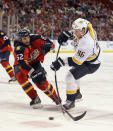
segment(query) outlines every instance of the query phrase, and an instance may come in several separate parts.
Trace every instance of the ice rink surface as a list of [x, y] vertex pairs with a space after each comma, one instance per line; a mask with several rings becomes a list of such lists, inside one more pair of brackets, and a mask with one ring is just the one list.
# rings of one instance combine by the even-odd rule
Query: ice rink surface
[[[78, 113], [80, 113], [86, 110], [87, 112], [86, 116], [84, 118], [79, 121], [72, 121], [69, 117], [65, 116], [65, 118], [62, 113], [60, 108], [55, 105], [49, 98], [38, 89], [35, 87], [42, 101], [43, 107], [44, 108], [38, 109], [32, 109], [29, 105], [30, 100], [21, 88], [17, 83], [8, 84], [9, 77], [4, 70], [0, 64], [0, 131], [63, 131], [101, 131], [99, 130], [106, 131], [113, 131], [113, 53], [104, 53], [103, 56], [103, 61], [99, 70], [95, 73], [91, 75], [88, 75], [81, 79], [81, 91], [83, 95], [83, 100], [80, 102], [76, 103], [76, 107], [69, 112], [74, 116], [78, 115]], [[57, 72], [58, 84], [60, 95], [64, 104], [65, 101], [65, 97], [66, 99], [65, 92], [65, 76], [69, 68], [68, 67], [64, 67]], [[48, 79], [55, 87], [54, 78], [54, 72], [51, 71], [49, 66], [54, 59], [55, 61], [55, 58], [56, 54], [48, 54], [43, 65], [48, 73]], [[71, 56], [74, 54], [60, 54], [61, 57]], [[13, 63], [13, 57], [11, 55], [10, 61], [12, 65]], [[54, 117], [54, 120], [49, 120], [48, 117]]]

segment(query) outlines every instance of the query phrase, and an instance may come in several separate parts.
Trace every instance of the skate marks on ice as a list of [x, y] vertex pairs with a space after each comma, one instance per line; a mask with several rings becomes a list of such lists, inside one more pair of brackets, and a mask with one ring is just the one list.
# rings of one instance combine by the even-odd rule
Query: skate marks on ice
[[109, 120], [113, 120], [113, 112], [103, 110], [97, 109], [87, 109], [87, 118], [84, 120], [98, 120], [96, 119], [100, 120], [104, 120], [104, 121], [108, 119]]
[[[59, 106], [57, 106], [49, 104], [46, 104], [42, 106], [44, 107], [42, 108], [34, 110], [39, 114], [37, 114], [37, 118], [36, 120], [28, 121], [24, 121], [20, 123], [22, 126], [26, 126], [40, 128], [53, 128], [53, 129], [57, 127], [58, 129], [58, 127], [61, 128], [65, 125], [63, 124], [68, 122], [69, 125], [69, 122], [72, 122], [72, 120], [69, 116], [65, 115], [67, 114], [63, 115]], [[73, 115], [78, 115], [82, 113], [80, 111], [76, 112], [77, 111], [73, 112]], [[54, 119], [53, 120], [49, 120], [49, 117], [54, 117]], [[36, 117], [36, 114], [35, 115]]]
[[[60, 111], [59, 107], [55, 106], [56, 105], [47, 104], [43, 104], [43, 107], [39, 109], [35, 109], [34, 111], [36, 112], [35, 117], [37, 114], [37, 118], [36, 120], [28, 121], [24, 121], [20, 123], [22, 126], [26, 126], [38, 128], [53, 128], [53, 129], [57, 127], [62, 127], [63, 125], [60, 121], [59, 123], [59, 118], [62, 118], [62, 116], [61, 112], [58, 111]], [[50, 122], [49, 117], [54, 117], [54, 120], [51, 120]]]

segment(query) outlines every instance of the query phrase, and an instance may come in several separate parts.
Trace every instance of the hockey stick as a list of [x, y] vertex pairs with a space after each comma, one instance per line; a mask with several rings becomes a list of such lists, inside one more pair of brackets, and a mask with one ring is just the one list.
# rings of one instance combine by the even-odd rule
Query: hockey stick
[[[60, 96], [58, 88], [57, 80], [56, 69], [55, 72], [55, 83], [58, 96], [59, 100], [60, 98]], [[60, 43], [57, 54], [56, 59], [57, 60], [61, 46], [61, 45]], [[61, 106], [60, 105], [63, 115], [65, 113], [62, 107], [63, 107], [61, 103], [59, 102]]]
[[[55, 81], [57, 93], [59, 98], [60, 98], [60, 96], [58, 88], [57, 80], [56, 69], [55, 72]], [[61, 45], [60, 43], [58, 50], [56, 58], [57, 61], [59, 53], [61, 46]]]

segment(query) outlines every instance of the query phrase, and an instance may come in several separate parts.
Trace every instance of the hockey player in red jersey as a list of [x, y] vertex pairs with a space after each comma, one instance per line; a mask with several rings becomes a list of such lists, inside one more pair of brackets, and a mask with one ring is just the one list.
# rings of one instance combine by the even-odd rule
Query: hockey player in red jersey
[[6, 35], [1, 29], [0, 32], [0, 63], [6, 71], [10, 77], [11, 79], [10, 78], [9, 82], [17, 80], [16, 79], [14, 75], [13, 69], [10, 64], [9, 61], [9, 57], [12, 50], [12, 48], [10, 44], [10, 40], [9, 39]]
[[41, 105], [41, 101], [37, 93], [32, 84], [29, 80], [28, 78], [30, 77], [37, 87], [41, 90], [49, 97], [58, 104], [54, 99], [54, 96], [57, 100], [58, 98], [58, 97], [55, 90], [51, 84], [47, 81], [46, 76], [46, 72], [44, 68], [42, 67], [41, 63], [43, 63], [45, 54], [49, 52], [52, 49], [54, 49], [54, 45], [49, 39], [45, 39], [43, 38], [39, 35], [30, 35], [28, 31], [24, 29], [23, 29], [18, 32], [18, 40], [15, 40], [14, 44], [15, 48], [15, 55], [14, 53], [15, 58], [14, 69], [16, 77], [19, 83], [23, 89], [26, 94], [31, 98], [30, 106], [34, 108], [39, 108]]

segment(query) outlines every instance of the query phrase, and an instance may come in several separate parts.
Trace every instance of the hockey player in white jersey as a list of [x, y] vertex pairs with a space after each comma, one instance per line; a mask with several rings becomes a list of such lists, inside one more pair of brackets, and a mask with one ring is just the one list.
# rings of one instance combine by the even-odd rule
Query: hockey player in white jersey
[[101, 60], [101, 51], [97, 41], [97, 36], [95, 31], [92, 26], [92, 24], [88, 21], [84, 19], [80, 18], [79, 18], [73, 22], [72, 25], [72, 30], [68, 31], [65, 31], [59, 35], [58, 40], [59, 44], [63, 45], [63, 43], [67, 42], [68, 38], [71, 38], [73, 41], [75, 49], [75, 53], [73, 57], [68, 57], [65, 59], [63, 59], [59, 57], [56, 61], [52, 62], [51, 66], [50, 66], [52, 70], [56, 71], [60, 69], [60, 67], [65, 66], [67, 65], [72, 67], [69, 71], [66, 77], [66, 86], [67, 84], [66, 91], [66, 103], [63, 105], [67, 110], [71, 108], [75, 107], [75, 101], [82, 98], [82, 94], [80, 92], [80, 79], [85, 75], [94, 73], [100, 66]]

